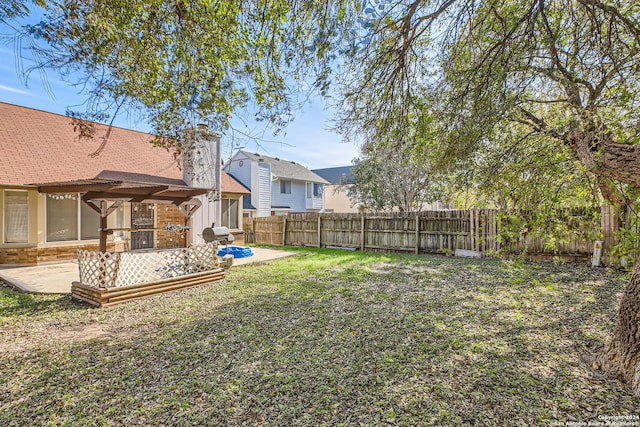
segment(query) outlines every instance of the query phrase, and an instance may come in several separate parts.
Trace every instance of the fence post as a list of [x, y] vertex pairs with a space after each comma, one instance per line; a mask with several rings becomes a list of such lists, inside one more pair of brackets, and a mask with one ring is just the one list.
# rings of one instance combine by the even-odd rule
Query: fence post
[[470, 208], [469, 212], [470, 230], [470, 250], [474, 250], [475, 246], [475, 239], [474, 218], [474, 210]]
[[256, 219], [257, 218], [252, 218], [251, 224], [252, 230], [252, 235], [253, 243], [257, 243], [257, 240], [255, 231], [256, 225], [255, 227]]
[[361, 252], [365, 250], [365, 215], [363, 212], [361, 215], [361, 240], [360, 244], [361, 248]]
[[321, 248], [321, 216], [319, 213], [318, 215], [317, 232], [318, 248]]
[[418, 212], [415, 217], [416, 224], [415, 225], [415, 254], [418, 255], [420, 246], [419, 247], [420, 239], [420, 217]]
[[287, 218], [285, 215], [283, 218], [283, 231], [282, 242], [282, 246], [285, 246], [286, 244], [286, 234]]
[[474, 241], [475, 251], [479, 252], [480, 250], [480, 212], [479, 210], [475, 210], [475, 236]]

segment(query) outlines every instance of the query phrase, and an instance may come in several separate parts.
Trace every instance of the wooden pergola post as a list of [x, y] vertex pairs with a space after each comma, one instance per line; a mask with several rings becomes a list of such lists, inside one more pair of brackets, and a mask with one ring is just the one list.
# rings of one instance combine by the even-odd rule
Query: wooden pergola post
[[86, 193], [82, 198], [83, 202], [85, 203], [100, 215], [100, 234], [99, 251], [103, 253], [107, 251], [107, 237], [109, 233], [107, 220], [109, 215], [122, 205], [122, 200], [115, 201], [110, 207], [107, 200], [100, 200], [100, 205], [98, 206], [94, 200], [86, 199]]
[[103, 253], [107, 251], [108, 221], [107, 222], [108, 217], [107, 208], [107, 201], [101, 201], [100, 226], [100, 234], [99, 251]]
[[[201, 206], [201, 200], [194, 198], [180, 202], [176, 202], [174, 203], [178, 208], [185, 216], [184, 222], [184, 226], [187, 227], [188, 225], [189, 220], [192, 216]], [[188, 227], [186, 233], [185, 240], [185, 244], [188, 244], [192, 232]]]

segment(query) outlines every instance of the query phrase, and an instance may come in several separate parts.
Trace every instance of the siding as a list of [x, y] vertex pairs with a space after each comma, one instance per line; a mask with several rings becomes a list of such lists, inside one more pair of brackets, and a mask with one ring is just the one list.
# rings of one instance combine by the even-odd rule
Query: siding
[[272, 206], [286, 206], [290, 207], [292, 212], [306, 212], [306, 190], [305, 183], [300, 181], [291, 181], [291, 194], [284, 194], [280, 193], [280, 179], [272, 182], [271, 186], [272, 196]]
[[265, 163], [260, 163], [258, 166], [258, 174], [257, 172], [258, 180], [257, 186], [258, 192], [251, 192], [258, 195], [257, 201], [254, 205], [257, 210], [257, 216], [260, 217], [270, 216], [271, 212], [271, 173], [269, 165]]
[[[195, 244], [200, 244], [204, 243], [204, 239], [202, 237], [202, 232], [206, 227], [211, 227], [214, 222], [216, 226], [220, 225], [220, 206], [221, 206], [219, 201], [210, 201], [206, 195], [205, 195], [195, 197], [200, 200], [202, 204], [200, 208], [196, 211], [189, 221], [190, 233], [190, 243]], [[184, 221], [184, 214], [183, 217], [182, 221]]]
[[[252, 162], [243, 155], [241, 153], [237, 153], [225, 167], [224, 170], [228, 173], [232, 175], [235, 179], [250, 189], [252, 188], [251, 169], [252, 171]], [[239, 162], [242, 161], [243, 165], [241, 167]]]

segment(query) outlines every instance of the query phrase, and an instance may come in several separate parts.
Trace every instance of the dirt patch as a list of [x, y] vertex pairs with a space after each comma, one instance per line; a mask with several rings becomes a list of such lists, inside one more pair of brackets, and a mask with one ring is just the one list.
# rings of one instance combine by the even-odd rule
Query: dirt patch
[[98, 323], [89, 323], [91, 324], [60, 328], [52, 326], [45, 326], [37, 327], [29, 331], [9, 330], [5, 327], [1, 329], [4, 335], [3, 344], [0, 348], [0, 355], [9, 355], [34, 349], [39, 347], [43, 348], [49, 345], [69, 344], [82, 342], [94, 339], [113, 338], [114, 335], [105, 328], [105, 326]]
[[373, 273], [386, 274], [394, 273], [403, 274], [440, 274], [439, 270], [435, 268], [428, 266], [417, 264], [382, 263], [377, 263], [366, 268]]

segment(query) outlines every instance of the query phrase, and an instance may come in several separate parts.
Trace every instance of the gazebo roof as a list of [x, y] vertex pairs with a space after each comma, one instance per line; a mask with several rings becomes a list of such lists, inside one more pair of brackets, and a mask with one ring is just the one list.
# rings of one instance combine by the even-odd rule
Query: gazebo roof
[[113, 171], [104, 171], [94, 178], [32, 184], [41, 193], [49, 194], [62, 193], [83, 193], [82, 200], [101, 200], [135, 202], [169, 202], [178, 205], [196, 196], [205, 194], [212, 189], [200, 188], [187, 186], [182, 180], [150, 175]]

